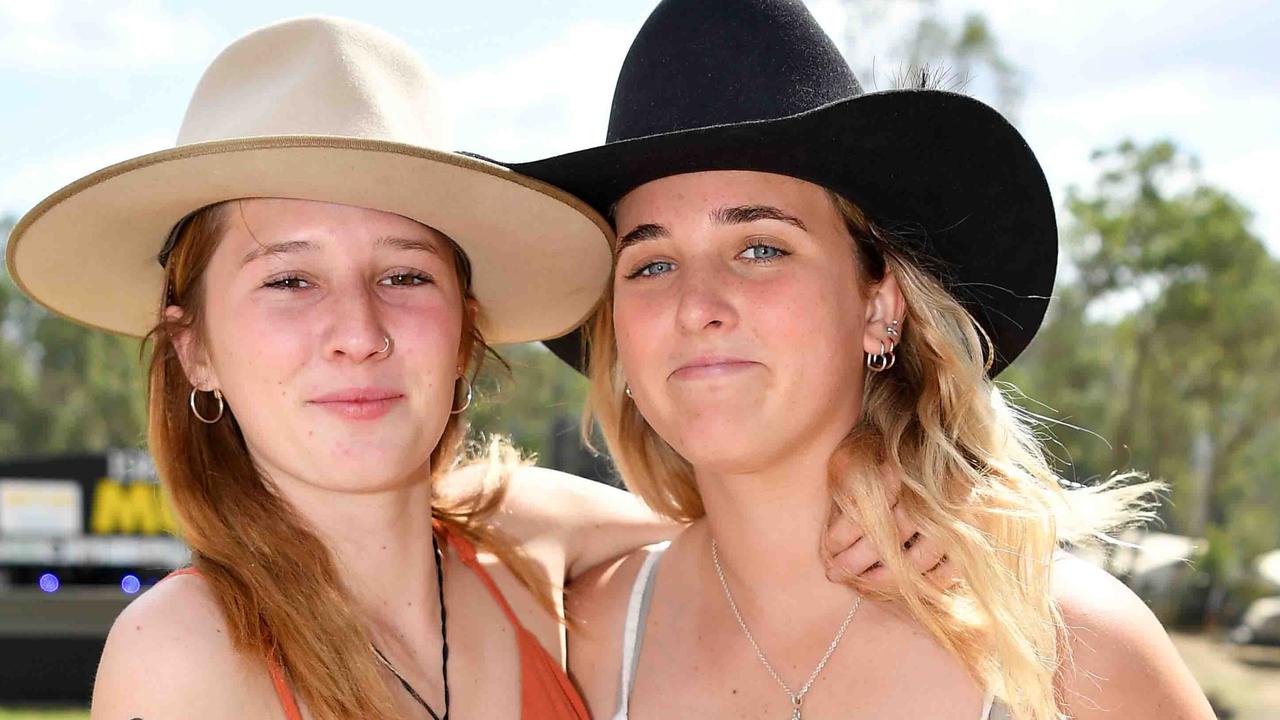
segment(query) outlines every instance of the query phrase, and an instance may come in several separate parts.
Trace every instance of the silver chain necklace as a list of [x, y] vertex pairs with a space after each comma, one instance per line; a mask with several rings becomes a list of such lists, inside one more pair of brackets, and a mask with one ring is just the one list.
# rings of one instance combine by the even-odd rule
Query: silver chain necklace
[[711, 541], [711, 552], [714, 566], [721, 585], [734, 616], [743, 632], [756, 653], [759, 660], [773, 678], [789, 697], [792, 704], [791, 720], [802, 720], [801, 713], [804, 699], [817, 678], [823, 670], [842, 639], [860, 605], [862, 599], [859, 595], [845, 617], [831, 643], [799, 692], [793, 692], [786, 682], [781, 678], [764, 654], [744, 620], [730, 590], [719, 560], [717, 544], [714, 537]]

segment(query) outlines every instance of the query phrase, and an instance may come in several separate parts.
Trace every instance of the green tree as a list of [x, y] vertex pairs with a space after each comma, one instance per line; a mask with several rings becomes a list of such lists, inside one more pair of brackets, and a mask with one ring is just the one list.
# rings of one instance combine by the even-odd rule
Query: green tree
[[[34, 405], [35, 390], [34, 365], [27, 347], [21, 343], [22, 327], [18, 317], [25, 300], [13, 285], [5, 271], [0, 271], [0, 455], [11, 454], [21, 447], [23, 442], [22, 431]], [[2, 246], [7, 248], [7, 239], [14, 222], [13, 218], [4, 217], [0, 219], [0, 236], [3, 240]]]
[[[536, 457], [541, 465], [597, 479], [609, 479], [612, 474], [607, 459], [594, 455], [581, 441], [580, 420], [586, 400], [587, 380], [566, 365], [539, 343], [500, 347], [499, 352], [510, 368], [489, 361], [476, 384], [476, 395], [470, 415], [474, 434], [479, 436], [497, 434], [508, 435], [516, 445], [528, 454]], [[603, 441], [592, 443], [603, 451]]]
[[[137, 446], [143, 442], [145, 422], [145, 391], [138, 341], [90, 330], [57, 317], [30, 301], [15, 288], [5, 269], [0, 280], [0, 456], [19, 456]], [[13, 222], [9, 220], [0, 225], [6, 244]]]
[[[957, 24], [942, 14], [936, 0], [843, 0], [846, 20], [844, 37], [845, 53], [859, 78], [872, 88], [879, 85], [878, 76], [888, 72], [894, 86], [910, 86], [918, 83], [907, 74], [927, 67], [944, 73], [949, 82], [988, 101], [1010, 118], [1015, 118], [1024, 95], [1024, 74], [1004, 54], [984, 15], [978, 12], [968, 12]], [[889, 43], [878, 46], [876, 41], [888, 31], [894, 37]]]
[[1008, 378], [1035, 397], [1051, 398], [1060, 418], [1098, 433], [1058, 432], [1066, 457], [1085, 478], [1132, 466], [1171, 484], [1173, 504], [1166, 517], [1174, 531], [1215, 538], [1213, 566], [1221, 575], [1237, 573], [1249, 557], [1280, 544], [1280, 431], [1271, 418], [1280, 399], [1280, 332], [1280, 264], [1250, 230], [1251, 214], [1224, 191], [1203, 181], [1195, 161], [1168, 141], [1142, 145], [1128, 141], [1094, 154], [1100, 175], [1091, 189], [1070, 191], [1064, 245], [1071, 264], [1040, 337]]

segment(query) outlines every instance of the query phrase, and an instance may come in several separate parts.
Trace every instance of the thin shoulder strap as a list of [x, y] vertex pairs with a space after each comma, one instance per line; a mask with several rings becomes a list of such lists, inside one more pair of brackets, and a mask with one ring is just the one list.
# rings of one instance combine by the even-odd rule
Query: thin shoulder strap
[[302, 720], [302, 716], [291, 689], [284, 675], [283, 670], [278, 662], [269, 657], [267, 663], [272, 682], [285, 714], [286, 720]]
[[626, 720], [632, 685], [637, 668], [643, 637], [643, 628], [648, 614], [654, 586], [653, 580], [657, 563], [670, 545], [670, 540], [650, 546], [647, 550], [647, 555], [636, 577], [629, 601], [624, 629], [617, 711], [613, 720]]
[[1010, 720], [1010, 714], [1006, 705], [996, 698], [994, 692], [989, 690], [985, 696], [983, 710], [979, 720]]
[[523, 625], [490, 575], [478, 560], [474, 546], [466, 539], [454, 532], [450, 531], [442, 525], [436, 524], [437, 528], [443, 535], [448, 545], [452, 546], [462, 562], [478, 576], [514, 627], [523, 631]]
[[987, 711], [982, 720], [1011, 720], [1011, 715], [1007, 705], [1006, 705], [997, 698], [992, 697], [989, 693], [989, 703]]

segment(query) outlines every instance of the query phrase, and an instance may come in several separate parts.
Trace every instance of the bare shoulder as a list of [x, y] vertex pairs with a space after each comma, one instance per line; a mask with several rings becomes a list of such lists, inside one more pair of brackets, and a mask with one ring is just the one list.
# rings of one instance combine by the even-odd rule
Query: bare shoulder
[[610, 717], [614, 711], [621, 660], [623, 633], [629, 599], [638, 573], [649, 552], [648, 548], [641, 548], [626, 555], [603, 562], [579, 575], [566, 590], [566, 607], [570, 626], [569, 639], [569, 667], [571, 675], [586, 700], [593, 717]]
[[95, 720], [188, 718], [275, 717], [260, 691], [268, 685], [263, 664], [245, 662], [232, 646], [224, 620], [204, 580], [195, 576], [178, 576], [164, 580], [129, 604], [112, 625], [95, 680], [91, 717]]
[[1062, 612], [1070, 640], [1070, 656], [1059, 674], [1059, 683], [1073, 718], [1123, 718], [1172, 720], [1214, 718], [1210, 706], [1168, 636], [1149, 608], [1128, 588], [1100, 568], [1062, 552], [1055, 559], [1053, 574], [1054, 597]]

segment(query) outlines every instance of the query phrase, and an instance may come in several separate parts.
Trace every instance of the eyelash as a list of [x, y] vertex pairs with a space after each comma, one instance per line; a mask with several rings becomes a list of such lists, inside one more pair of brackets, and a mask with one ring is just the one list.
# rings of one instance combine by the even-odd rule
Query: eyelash
[[[783, 257], [789, 256], [791, 253], [769, 244], [758, 241], [754, 241], [747, 244], [738, 255], [739, 257], [751, 250], [766, 249], [775, 251], [775, 256], [764, 258], [744, 258], [748, 262], [761, 265], [769, 264]], [[664, 260], [659, 260], [641, 266], [627, 275], [625, 279], [656, 277], [658, 275], [648, 275], [644, 273], [656, 265], [674, 265], [674, 263]]]
[[307, 288], [291, 285], [289, 283], [306, 283], [306, 279], [296, 275], [287, 275], [269, 280], [263, 284], [263, 288], [282, 290], [301, 290]]
[[[391, 287], [411, 287], [428, 284], [434, 282], [433, 277], [425, 273], [405, 271], [407, 272], [393, 272], [379, 280], [377, 284]], [[282, 290], [303, 290], [308, 288], [296, 285], [296, 283], [305, 283], [309, 286], [309, 281], [298, 275], [287, 275], [269, 280], [263, 284], [263, 288]], [[397, 279], [410, 278], [411, 283], [398, 283], [384, 284], [385, 280]]]

